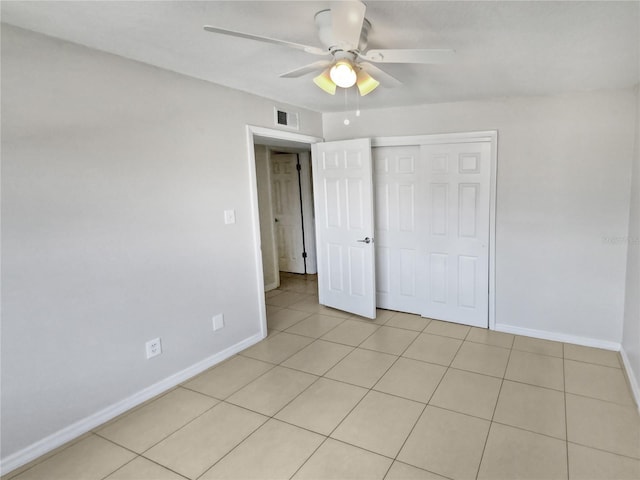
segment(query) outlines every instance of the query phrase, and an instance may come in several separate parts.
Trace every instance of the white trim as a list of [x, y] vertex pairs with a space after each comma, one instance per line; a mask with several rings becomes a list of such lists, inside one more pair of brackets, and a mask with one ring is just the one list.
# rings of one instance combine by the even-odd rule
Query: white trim
[[497, 143], [498, 139], [498, 131], [490, 132], [491, 144], [491, 162], [490, 195], [490, 214], [489, 237], [489, 299], [488, 313], [489, 317], [488, 321], [490, 330], [495, 330], [496, 326], [496, 230], [497, 194], [497, 177], [498, 147]]
[[259, 215], [259, 209], [256, 165], [255, 155], [254, 130], [248, 125], [246, 130], [247, 138], [247, 145], [249, 161], [249, 179], [251, 187], [250, 192], [250, 204], [251, 218], [253, 227], [254, 263], [257, 269], [256, 298], [258, 298], [258, 309], [260, 320], [260, 330], [263, 337], [267, 336], [266, 313], [266, 307], [264, 291], [264, 273], [262, 260], [261, 237]]
[[495, 324], [496, 331], [561, 342], [615, 351], [619, 352], [621, 357], [628, 382], [638, 410], [640, 413], [640, 385], [633, 370], [629, 359], [624, 349], [620, 343], [600, 340], [591, 338], [546, 331], [530, 329], [503, 324]]
[[264, 288], [265, 292], [267, 292], [275, 289], [279, 287], [279, 283], [277, 282], [273, 282], [273, 283], [265, 285]]
[[258, 194], [257, 191], [257, 177], [255, 159], [255, 147], [254, 136], [258, 136], [302, 143], [313, 144], [323, 141], [322, 138], [290, 132], [248, 125], [246, 127], [247, 148], [249, 164], [251, 216], [251, 220], [253, 228], [254, 262], [257, 268], [256, 285], [259, 302], [258, 308], [260, 317], [262, 338], [267, 337], [267, 328], [264, 278], [262, 258], [260, 228]]
[[307, 254], [306, 263], [306, 270], [307, 274], [317, 274], [316, 244], [314, 205], [312, 185], [311, 160], [311, 151], [307, 152], [302, 152], [299, 154], [301, 159], [301, 191], [304, 216], [303, 220], [304, 228], [305, 246]]
[[168, 390], [239, 352], [262, 340], [265, 336], [259, 333], [237, 343], [216, 354], [202, 360], [132, 395], [70, 425], [0, 460], [0, 474], [4, 475], [88, 432], [123, 413]]
[[531, 337], [579, 345], [615, 351], [621, 351], [621, 343], [595, 339], [587, 337], [583, 337], [555, 332], [518, 327], [506, 324], [495, 324], [496, 331]]
[[497, 130], [487, 131], [452, 133], [428, 135], [404, 136], [378, 137], [371, 139], [371, 147], [426, 145], [453, 143], [469, 143], [486, 142], [491, 143], [490, 176], [490, 182], [489, 259], [488, 323], [488, 328], [495, 331], [496, 327], [495, 305], [496, 307], [495, 294], [496, 230], [497, 190], [497, 146], [498, 134]]
[[[265, 287], [265, 291], [277, 288], [281, 285], [278, 249], [274, 224], [272, 221], [268, 229], [271, 236], [271, 251], [270, 253], [274, 268], [274, 274], [275, 282]], [[271, 157], [272, 153], [271, 148], [267, 146], [266, 149], [267, 175], [266, 181], [267, 183], [268, 206], [263, 206], [269, 210], [269, 218], [272, 220], [275, 216], [273, 212], [273, 196], [272, 173], [272, 161]], [[261, 252], [263, 256], [264, 254], [261, 245]]]
[[[312, 144], [322, 142], [323, 138], [292, 132], [277, 130], [269, 128], [247, 125], [247, 131], [252, 135], [294, 142], [301, 143]], [[251, 147], [253, 147], [253, 139], [252, 137]]]
[[621, 358], [622, 358], [625, 371], [629, 384], [631, 390], [635, 400], [636, 406], [640, 413], [640, 385], [639, 380], [636, 376], [626, 352], [622, 346], [620, 352]]
[[394, 146], [428, 145], [429, 144], [485, 142], [491, 142], [495, 140], [498, 131], [480, 131], [478, 132], [466, 132], [426, 135], [404, 136], [376, 137], [371, 139], [371, 147]]

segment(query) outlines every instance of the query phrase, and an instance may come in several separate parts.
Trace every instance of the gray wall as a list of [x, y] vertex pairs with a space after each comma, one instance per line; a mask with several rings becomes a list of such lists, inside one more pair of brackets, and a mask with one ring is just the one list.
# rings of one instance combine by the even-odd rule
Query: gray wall
[[516, 332], [613, 347], [622, 339], [626, 260], [626, 244], [612, 245], [607, 239], [627, 236], [630, 199], [630, 167], [633, 154], [635, 127], [635, 89], [618, 91], [430, 105], [370, 111], [366, 110], [347, 127], [343, 124], [344, 114], [323, 114], [324, 134], [327, 140], [361, 137], [407, 135], [489, 130], [498, 130], [498, 160], [496, 234], [496, 322], [501, 328]]
[[629, 361], [631, 371], [630, 375], [635, 379], [636, 399], [640, 394], [640, 85], [636, 90], [637, 122], [635, 136], [635, 151], [632, 176], [631, 205], [628, 236], [625, 238], [628, 249], [626, 281], [626, 293], [624, 327], [622, 345]]
[[[2, 453], [3, 458], [260, 332], [258, 274], [254, 254], [246, 124], [273, 127], [273, 102], [264, 99], [4, 25], [2, 28]], [[300, 111], [301, 133], [321, 136], [321, 116], [314, 112]], [[161, 336], [164, 354], [146, 361], [144, 342]], [[226, 327], [213, 334], [210, 317], [224, 312]], [[223, 209], [236, 209], [237, 224], [224, 225]]]

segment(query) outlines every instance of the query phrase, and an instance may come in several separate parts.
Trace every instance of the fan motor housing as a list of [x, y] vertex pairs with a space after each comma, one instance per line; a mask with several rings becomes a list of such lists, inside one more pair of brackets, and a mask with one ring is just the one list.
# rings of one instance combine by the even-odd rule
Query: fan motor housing
[[[318, 34], [320, 41], [327, 49], [332, 50], [336, 47], [337, 43], [333, 36], [332, 21], [330, 8], [316, 13], [315, 18], [315, 22], [318, 30]], [[365, 17], [363, 24], [357, 51], [361, 52], [365, 50], [368, 42], [368, 34], [371, 28], [371, 24]]]

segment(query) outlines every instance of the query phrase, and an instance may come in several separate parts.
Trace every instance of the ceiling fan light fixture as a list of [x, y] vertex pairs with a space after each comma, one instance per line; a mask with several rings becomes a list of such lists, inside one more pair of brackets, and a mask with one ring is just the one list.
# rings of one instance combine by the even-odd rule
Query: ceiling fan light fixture
[[354, 85], [357, 79], [357, 75], [353, 67], [349, 61], [345, 60], [339, 60], [330, 70], [329, 74], [332, 81], [338, 86], [344, 88], [348, 88]]
[[365, 71], [362, 68], [357, 75], [357, 87], [361, 96], [364, 96], [371, 92], [379, 86], [380, 82], [376, 80], [372, 77]]
[[313, 79], [314, 83], [320, 88], [331, 95], [335, 95], [336, 89], [336, 85], [333, 81], [330, 76], [330, 68], [327, 68], [325, 71]]

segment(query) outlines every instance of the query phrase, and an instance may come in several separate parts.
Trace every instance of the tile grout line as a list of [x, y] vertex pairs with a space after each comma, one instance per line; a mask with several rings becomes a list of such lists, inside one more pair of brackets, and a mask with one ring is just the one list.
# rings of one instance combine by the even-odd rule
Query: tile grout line
[[[452, 356], [450, 361], [438, 383], [434, 389], [419, 415], [417, 417], [413, 425], [402, 443], [395, 456], [393, 461], [398, 461], [398, 457], [402, 451], [418, 423], [422, 417], [439, 386], [449, 370], [450, 366], [460, 350], [465, 340], [463, 339], [457, 349], [455, 354]], [[431, 323], [431, 319], [422, 331], [405, 349], [402, 353], [401, 356], [407, 351]], [[385, 474], [385, 479], [388, 474], [393, 464], [393, 462]], [[466, 338], [471, 330], [464, 336]]]
[[[318, 434], [318, 432], [315, 432], [311, 430], [309, 430], [303, 427], [301, 427], [292, 423], [287, 422], [283, 420], [276, 419], [276, 420], [281, 421], [285, 423], [289, 424], [298, 428], [301, 428], [308, 431], [313, 433]], [[393, 365], [398, 361], [401, 356], [398, 356], [394, 362], [391, 365], [385, 372], [386, 373], [382, 375], [383, 377]], [[374, 390], [376, 384], [379, 383], [379, 379], [371, 388], [369, 388], [367, 393], [368, 393], [372, 390], [376, 391], [377, 393], [377, 390]], [[348, 385], [353, 385], [348, 382], [345, 382], [341, 380], [329, 379], [330, 380], [336, 381], [342, 383], [344, 383]], [[353, 445], [354, 447], [362, 449], [367, 451], [371, 451], [356, 445]], [[512, 428], [516, 428], [520, 430], [528, 431], [530, 430], [519, 428], [521, 427], [514, 427]], [[398, 396], [396, 396], [398, 395], [388, 394], [399, 398], [404, 399], [406, 398]], [[347, 442], [346, 442], [339, 440], [336, 439], [336, 440], [346, 444], [350, 445], [352, 445]], [[480, 417], [476, 417], [472, 415], [463, 414], [465, 415], [476, 418], [482, 418]], [[445, 375], [448, 370], [449, 369], [453, 369], [453, 367], [447, 367], [447, 369], [445, 372]], [[553, 437], [543, 434], [540, 435], [548, 436], [550, 438], [555, 438], [557, 437]], [[344, 418], [350, 414], [353, 409], [351, 409], [351, 410]], [[380, 454], [376, 452], [371, 452], [378, 455], [380, 455]], [[354, 347], [352, 351], [354, 350], [360, 347]], [[431, 363], [427, 362], [422, 362], [420, 363], [425, 363], [429, 364]], [[289, 368], [291, 367], [287, 367], [280, 365], [284, 368]], [[460, 412], [456, 412], [452, 410], [450, 411], [457, 413], [462, 413]], [[322, 442], [322, 444], [321, 445], [325, 443], [326, 439]], [[356, 386], [362, 388], [360, 385], [354, 385]], [[539, 433], [537, 432], [529, 431], [532, 433]], [[323, 375], [320, 377], [327, 378], [329, 377], [324, 377], [324, 375]], [[306, 388], [310, 388], [312, 386], [310, 385]], [[549, 390], [557, 391], [558, 390], [550, 389]], [[287, 406], [285, 405], [281, 410], [285, 408]], [[411, 344], [404, 350], [408, 349]], [[326, 436], [326, 438], [330, 438], [332, 437]], [[444, 410], [448, 410], [449, 409], [443, 408]], [[313, 382], [314, 383], [318, 382], [317, 381], [317, 380]], [[500, 422], [496, 422], [494, 423], [498, 423], [502, 424]], [[298, 396], [303, 393], [302, 391]], [[495, 408], [497, 407], [494, 407], [494, 411], [495, 413]], [[432, 365], [436, 365], [437, 364], [430, 364]], [[410, 399], [405, 399], [407, 400], [412, 400]], [[546, 388], [544, 387], [539, 387], [542, 388]], [[401, 358], [405, 358], [407, 357], [403, 357]], [[287, 360], [283, 360], [283, 362], [285, 361]], [[303, 373], [307, 373], [309, 372], [305, 372]], [[504, 378], [503, 376], [503, 380], [504, 382]], [[382, 392], [380, 393], [384, 393], [386, 392]], [[257, 412], [255, 413], [259, 413], [261, 412]], [[329, 435], [331, 435], [332, 431]], [[417, 467], [415, 468], [419, 468], [421, 467]], [[441, 380], [439, 381], [442, 381], [442, 377]], [[293, 401], [294, 399], [290, 400]], [[363, 342], [365, 341], [364, 339]], [[454, 357], [455, 359], [455, 354]], [[497, 377], [492, 377], [495, 378]], [[245, 387], [240, 387], [243, 388]], [[426, 409], [426, 404], [425, 407]], [[243, 408], [245, 407], [240, 407]], [[322, 435], [324, 434], [319, 434]], [[406, 438], [405, 441], [406, 443]], [[397, 459], [392, 459], [395, 460]], [[455, 370], [457, 370], [456, 368]], [[382, 378], [381, 376], [380, 378]], [[249, 383], [251, 383], [250, 381]], [[518, 383], [520, 383], [519, 381]], [[291, 403], [290, 401], [289, 403]], [[358, 403], [360, 403], [359, 401]], [[421, 403], [420, 401], [419, 403]], [[250, 411], [252, 411], [251, 409]], [[340, 423], [342, 423], [341, 421]], [[507, 425], [506, 423], [505, 425]], [[387, 458], [389, 458], [388, 456]], [[404, 354], [404, 351], [403, 352]], [[444, 375], [443, 376], [444, 378]], [[437, 390], [437, 387], [436, 388]], [[435, 393], [435, 390], [434, 391]], [[366, 394], [365, 395], [366, 397]], [[433, 397], [433, 394], [432, 395]], [[297, 399], [297, 396], [296, 397]], [[364, 399], [364, 396], [363, 397]], [[424, 412], [424, 409], [423, 410]], [[415, 424], [414, 425], [415, 427]], [[306, 464], [306, 461], [305, 462]]]
[[[131, 452], [138, 456], [157, 464], [172, 471], [172, 469], [165, 465], [159, 463], [150, 458], [146, 457], [144, 454], [176, 433], [195, 421], [206, 413], [212, 410], [223, 403], [239, 407], [239, 406], [208, 394], [191, 389], [180, 384], [175, 387], [175, 389], [182, 388], [188, 391], [202, 395], [217, 401], [218, 402], [201, 413], [164, 437], [140, 453], [137, 452], [108, 438], [101, 435], [97, 432], [91, 432], [97, 436]], [[228, 398], [235, 393], [272, 370], [279, 365], [272, 364], [272, 367], [267, 370], [251, 381], [239, 388], [225, 398]], [[227, 361], [213, 367], [212, 370], [223, 364]], [[149, 403], [153, 403], [160, 398], [158, 398]], [[184, 477], [185, 476], [176, 472], [176, 473]], [[255, 430], [248, 435], [249, 437]], [[263, 425], [261, 424], [256, 430]], [[268, 361], [263, 363], [269, 363]], [[253, 413], [259, 413], [258, 411]], [[200, 374], [193, 377], [199, 376]], [[190, 378], [187, 382], [191, 380]]]
[[185, 476], [164, 465], [162, 465], [152, 460], [145, 457], [140, 453], [136, 452], [128, 447], [121, 445], [114, 441], [100, 435], [96, 433], [93, 434], [98, 437], [114, 445], [130, 452], [134, 454], [134, 457], [129, 461], [117, 468], [113, 471], [106, 475], [103, 480], [114, 473], [138, 458], [142, 458], [150, 461], [157, 464], [162, 467], [175, 473], [184, 478], [189, 478]]
[[567, 399], [566, 382], [566, 369], [565, 346], [563, 342], [562, 347], [563, 358], [562, 356], [563, 364], [563, 392], [564, 406], [565, 428], [565, 452], [566, 464], [567, 480], [570, 476], [569, 447], [568, 422]]
[[307, 463], [324, 444], [328, 441], [329, 437], [325, 435], [324, 439], [320, 443], [313, 451], [301, 464], [293, 473], [288, 479], [292, 479]]
[[[274, 313], [277, 313], [283, 311], [299, 312], [303, 313], [307, 313], [309, 314], [305, 316], [296, 321], [284, 329], [282, 330], [277, 329], [272, 327], [272, 330], [275, 330], [281, 333], [285, 332], [286, 330], [311, 317], [315, 313], [309, 313], [309, 312], [292, 309], [291, 309], [287, 307], [284, 307]], [[267, 317], [267, 331], [269, 328], [269, 323], [268, 314]]]
[[190, 480], [188, 477], [180, 473], [165, 465], [159, 463], [140, 454], [137, 454], [133, 459], [128, 462], [106, 476], [101, 479], [106, 480], [112, 475], [126, 466], [139, 458], [143, 459], [171, 472], [186, 480]]
[[[265, 421], [258, 426], [235, 445], [210, 466], [204, 470], [204, 472], [197, 477], [196, 476], [196, 480], [201, 478], [208, 472], [234, 451], [241, 445], [250, 437], [257, 431], [265, 425], [272, 417], [268, 417]], [[244, 408], [245, 407], [240, 407], [234, 404], [228, 403], [240, 408]], [[245, 409], [254, 413], [260, 413], [247, 409]], [[267, 417], [265, 414], [261, 414], [260, 415]]]
[[[360, 400], [343, 418], [334, 428], [330, 433], [329, 436], [333, 434], [340, 426], [346, 419], [357, 407], [362, 402], [364, 398], [368, 396], [371, 391], [375, 391], [373, 389], [379, 382], [389, 371], [397, 362], [403, 353], [415, 342], [415, 338], [418, 338], [419, 333], [414, 339], [402, 352], [389, 366], [381, 376], [368, 389], [367, 393], [364, 394]], [[383, 478], [387, 475], [395, 460], [395, 457], [391, 462]], [[360, 345], [373, 335], [378, 329], [370, 335], [359, 344]], [[426, 408], [426, 404], [423, 409]], [[393, 314], [392, 316], [391, 318], [393, 318]], [[388, 321], [391, 319], [387, 320]]]
[[[280, 421], [287, 424], [291, 425], [297, 428], [301, 428], [317, 435], [322, 435], [317, 432], [313, 432], [313, 431], [297, 425], [292, 424], [288, 422], [275, 418], [275, 416], [283, 410], [305, 392], [313, 385], [318, 382], [322, 378], [326, 378], [333, 381], [324, 375], [339, 363], [351, 353], [356, 350], [357, 346], [352, 348], [352, 350], [348, 354], [343, 357], [334, 365], [330, 368], [323, 374], [319, 376], [309, 385], [295, 396], [272, 415], [270, 416], [268, 420], [258, 427], [256, 430], [262, 427], [267, 422], [272, 419], [276, 421]], [[345, 418], [349, 415], [371, 390], [372, 389], [368, 389], [368, 392], [364, 394], [360, 400], [356, 404], [343, 418], [341, 422], [327, 435], [323, 435], [325, 437], [324, 439], [318, 446], [304, 461], [293, 474], [292, 477], [301, 469], [318, 450], [330, 437], [334, 430], [335, 431]], [[234, 450], [253, 434], [256, 431], [254, 431], [239, 443], [232, 449], [215, 463], [206, 471], [208, 471]], [[275, 366], [280, 366], [283, 368], [290, 368], [281, 364], [303, 349], [319, 340], [321, 338], [317, 338], [309, 344], [293, 354], [289, 357], [288, 357]], [[377, 329], [364, 339], [358, 345], [366, 341], [369, 337], [375, 333], [379, 329]], [[345, 318], [340, 324], [344, 323]], [[333, 328], [338, 328], [338, 325], [335, 327]], [[308, 372], [302, 372], [308, 374]], [[294, 368], [290, 370], [295, 370]], [[346, 383], [345, 381], [341, 383]], [[359, 446], [355, 448], [360, 448]], [[249, 382], [248, 384], [253, 382]], [[260, 412], [255, 412], [258, 413]], [[263, 415], [265, 414], [260, 414]], [[371, 452], [374, 453], [376, 452]]]
[[[336, 317], [330, 317], [333, 318], [340, 319], [341, 321], [333, 327], [332, 327], [328, 330], [317, 337], [311, 336], [307, 336], [307, 337], [316, 339], [317, 340], [323, 339], [321, 338], [337, 328], [344, 323], [347, 319]], [[316, 315], [323, 315], [321, 314], [312, 314], [308, 317], [305, 317], [304, 319], [289, 327], [284, 331], [282, 332], [293, 334], [297, 334], [294, 332], [288, 332], [289, 329], [294, 327], [300, 323], [305, 320], [308, 320], [311, 316]], [[297, 335], [305, 336], [306, 335], [298, 334]]]
[[95, 434], [94, 430], [89, 430], [83, 434], [50, 451], [31, 461], [17, 468], [6, 474], [2, 475], [1, 480], [13, 480], [42, 463], [54, 457], [68, 449], [77, 443], [86, 439]]
[[489, 421], [489, 428], [488, 428], [479, 462], [478, 465], [475, 478], [477, 480], [479, 475], [481, 466], [484, 459], [485, 454], [489, 436], [491, 432], [494, 423], [494, 419], [500, 397], [504, 383], [509, 364], [513, 350], [513, 346], [515, 342], [515, 335], [512, 340], [511, 345], [505, 366], [498, 393], [491, 418]]
[[[186, 388], [185, 390], [202, 395], [217, 401], [218, 402], [206, 409], [199, 414], [192, 418], [175, 430], [172, 431], [168, 434], [141, 452], [139, 453], [106, 437], [102, 435], [97, 432], [94, 432], [96, 435], [115, 444], [142, 456], [145, 453], [183, 428], [192, 423], [197, 419], [213, 409], [221, 403], [223, 403], [218, 399], [209, 395], [204, 394], [200, 392], [194, 392]], [[183, 387], [178, 386], [179, 389]]]
[[[370, 392], [374, 391], [373, 389], [375, 386], [380, 380], [395, 364], [401, 356], [404, 351], [406, 351], [413, 342], [415, 338], [403, 351], [400, 356], [396, 356], [396, 358], [389, 366], [373, 385], [365, 390], [367, 390], [367, 391], [360, 399], [346, 414], [338, 423], [329, 433], [326, 437], [326, 439], [321, 443], [324, 444], [327, 440], [327, 439], [331, 438], [338, 441], [341, 441], [332, 437], [331, 436], [349, 416], [362, 402], [370, 393]], [[354, 347], [354, 348], [351, 353], [357, 349], [362, 343], [366, 342], [368, 338], [369, 338], [379, 330], [380, 329], [377, 329], [369, 335], [358, 344], [358, 346]], [[325, 374], [342, 361], [342, 360], [347, 357], [345, 356], [331, 368], [325, 372]], [[369, 451], [369, 450], [363, 448], [352, 444], [355, 448], [359, 448], [364, 450]], [[311, 455], [303, 464], [300, 468], [302, 468], [311, 457]], [[389, 467], [390, 469], [393, 464], [395, 458], [393, 458]], [[330, 380], [334, 380], [324, 376], [324, 373], [321, 378], [327, 378]], [[375, 454], [380, 455], [379, 453], [375, 452], [370, 452]], [[350, 445], [348, 442], [342, 442]], [[365, 388], [366, 387], [358, 386], [361, 388]], [[385, 475], [385, 477], [387, 472], [388, 474], [388, 469]], [[376, 352], [379, 353], [384, 353], [382, 352]], [[336, 380], [334, 381], [338, 381], [340, 380]], [[344, 382], [342, 383], [346, 383], [348, 382]], [[376, 393], [378, 393], [377, 390]], [[415, 402], [418, 403], [420, 402]]]
[[574, 441], [573, 441], [567, 443], [579, 446], [584, 448], [601, 452], [627, 459], [632, 460], [640, 464], [640, 457], [634, 457], [609, 450], [605, 450], [605, 449], [588, 445]]
[[[302, 463], [290, 477], [291, 479], [308, 461], [318, 450], [326, 442], [329, 437], [328, 435], [323, 435], [308, 429], [279, 419], [275, 417], [289, 405], [315, 384], [322, 378], [325, 378], [324, 375], [320, 375], [310, 374], [318, 377], [314, 381], [292, 398], [279, 409], [270, 416], [265, 422], [228, 452], [208, 469], [207, 471], [214, 467], [220, 461], [234, 450], [260, 428], [270, 420], [273, 420], [285, 423], [294, 427], [303, 429], [317, 435], [320, 435], [325, 437], [323, 441], [314, 450]], [[282, 365], [283, 363], [303, 349], [319, 340], [321, 338], [315, 338], [312, 342], [278, 364], [276, 366], [302, 372], [302, 373], [311, 374], [309, 372], [304, 372]], [[340, 359], [336, 364], [343, 360], [347, 356], [352, 352], [349, 353]], [[358, 347], [354, 347], [351, 351], [353, 351]], [[265, 415], [259, 412], [254, 412], [263, 415]], [[340, 324], [344, 323], [345, 318]], [[328, 371], [334, 367], [330, 367]], [[245, 387], [251, 382], [250, 381]], [[333, 328], [337, 328], [337, 326]]]
[[[313, 375], [317, 377], [317, 378], [279, 409], [271, 415], [266, 415], [263, 413], [254, 411], [245, 407], [228, 402], [226, 399], [222, 401], [235, 406], [258, 414], [268, 418], [261, 424], [215, 462], [201, 474], [198, 478], [203, 476], [234, 451], [256, 432], [271, 420], [283, 422], [275, 417], [277, 414], [306, 391], [319, 380], [321, 376]], [[303, 349], [315, 342], [314, 341], [294, 353], [290, 356], [282, 360], [279, 364], [275, 364], [273, 368], [268, 370], [269, 372], [279, 366], [282, 368], [289, 368], [281, 365], [284, 362]], [[305, 464], [306, 462], [326, 440], [326, 436], [325, 438], [309, 457], [305, 460], [301, 466]], [[256, 378], [237, 390], [236, 392], [241, 390], [256, 380]], [[317, 435], [322, 435], [315, 432], [311, 432]], [[259, 378], [268, 372], [264, 372]], [[296, 425], [295, 428], [302, 428]], [[311, 376], [308, 372], [304, 372]], [[230, 394], [227, 399], [231, 397]], [[307, 429], [303, 430], [311, 431]]]

